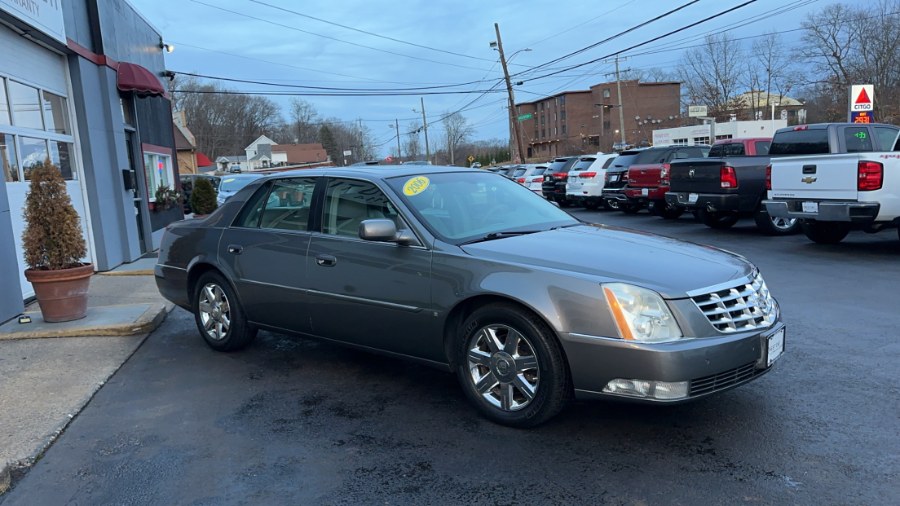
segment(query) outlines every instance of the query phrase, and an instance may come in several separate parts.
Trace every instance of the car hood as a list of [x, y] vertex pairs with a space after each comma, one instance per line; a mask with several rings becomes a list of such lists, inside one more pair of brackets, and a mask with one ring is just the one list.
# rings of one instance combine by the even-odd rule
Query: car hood
[[601, 282], [619, 281], [653, 289], [667, 298], [684, 298], [690, 292], [738, 280], [750, 275], [754, 267], [742, 257], [723, 250], [638, 231], [601, 225], [579, 226], [493, 240], [462, 246], [465, 252], [475, 257], [493, 261], [513, 263], [595, 277]]

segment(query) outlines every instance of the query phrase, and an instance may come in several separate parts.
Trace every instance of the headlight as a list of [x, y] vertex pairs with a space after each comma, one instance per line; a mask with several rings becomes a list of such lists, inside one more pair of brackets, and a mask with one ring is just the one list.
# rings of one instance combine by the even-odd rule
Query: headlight
[[683, 335], [678, 325], [663, 299], [656, 292], [635, 286], [621, 283], [602, 284], [609, 305], [620, 334], [623, 339], [639, 342], [654, 343], [670, 341], [680, 339]]

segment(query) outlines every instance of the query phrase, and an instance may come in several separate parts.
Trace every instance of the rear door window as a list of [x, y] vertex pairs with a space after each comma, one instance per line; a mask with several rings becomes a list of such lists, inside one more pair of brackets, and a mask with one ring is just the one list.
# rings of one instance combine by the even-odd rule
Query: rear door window
[[844, 137], [847, 153], [866, 152], [874, 151], [874, 150], [868, 127], [848, 127], [844, 129]]
[[650, 148], [638, 154], [636, 160], [634, 161], [634, 165], [640, 165], [664, 163], [669, 152], [669, 149], [662, 149]]
[[899, 129], [887, 127], [875, 127], [875, 133], [878, 138], [879, 147], [879, 151], [898, 151], [900, 146], [897, 145], [898, 135]]
[[769, 141], [755, 141], [755, 150], [757, 155], [768, 155], [769, 153], [771, 142]]
[[781, 131], [776, 133], [770, 148], [769, 154], [774, 155], [802, 155], [827, 154], [830, 152], [828, 139], [828, 131], [824, 128], [817, 128], [813, 129], [807, 128], [806, 129]]

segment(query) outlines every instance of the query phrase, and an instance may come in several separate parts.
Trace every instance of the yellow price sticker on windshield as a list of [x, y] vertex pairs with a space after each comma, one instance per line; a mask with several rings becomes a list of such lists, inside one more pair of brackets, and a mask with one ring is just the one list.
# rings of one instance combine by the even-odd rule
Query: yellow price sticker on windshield
[[430, 180], [424, 176], [419, 176], [409, 179], [404, 186], [403, 193], [407, 196], [414, 196], [426, 190], [430, 184]]

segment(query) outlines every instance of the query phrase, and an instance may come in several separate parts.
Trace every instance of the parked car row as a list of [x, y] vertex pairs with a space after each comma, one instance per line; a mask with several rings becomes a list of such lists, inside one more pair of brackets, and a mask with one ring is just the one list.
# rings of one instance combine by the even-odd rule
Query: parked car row
[[[625, 150], [617, 154], [556, 158], [547, 170], [549, 176], [544, 178], [543, 197], [562, 206], [579, 205], [593, 210], [599, 206], [634, 214], [644, 208], [664, 218], [675, 219], [688, 210], [710, 228], [723, 229], [733, 226], [742, 217], [753, 217], [760, 231], [768, 235], [786, 235], [802, 231], [814, 242], [828, 244], [840, 242], [853, 229], [871, 233], [900, 227], [900, 180], [894, 180], [896, 162], [900, 157], [900, 129], [894, 125], [834, 123], [790, 127], [777, 130], [773, 138], [732, 139], [716, 141], [713, 146], [661, 146]], [[602, 186], [594, 179], [603, 176]]]

